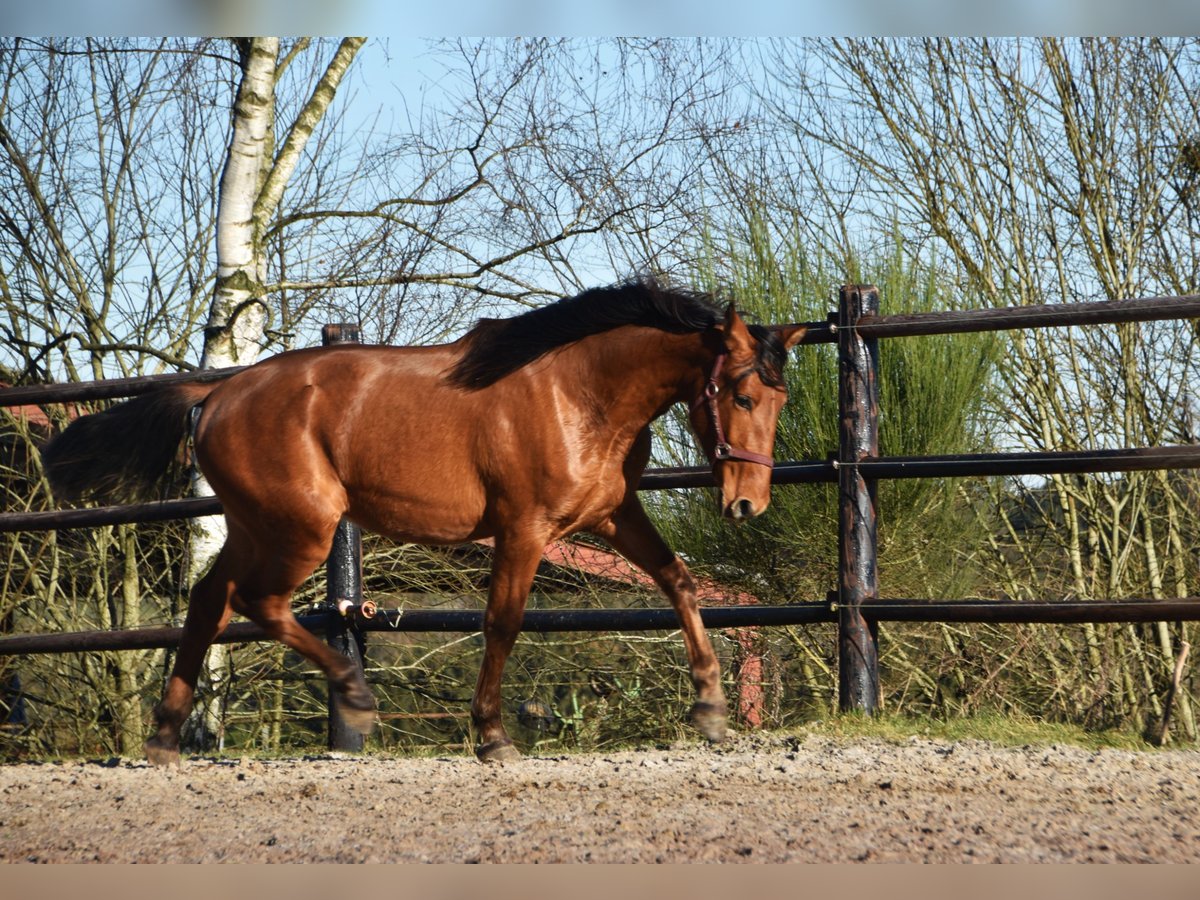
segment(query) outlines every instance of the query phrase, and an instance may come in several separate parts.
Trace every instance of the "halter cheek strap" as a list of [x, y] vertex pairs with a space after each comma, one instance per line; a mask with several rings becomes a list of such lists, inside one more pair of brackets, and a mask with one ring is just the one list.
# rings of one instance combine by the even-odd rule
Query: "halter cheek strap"
[[722, 424], [717, 399], [719, 391], [718, 379], [728, 353], [722, 351], [717, 356], [703, 392], [691, 406], [692, 412], [702, 404], [706, 404], [712, 421], [715, 439], [712, 463], [715, 470], [717, 463], [727, 460], [737, 460], [749, 462], [774, 468], [773, 457], [734, 447], [727, 441]]

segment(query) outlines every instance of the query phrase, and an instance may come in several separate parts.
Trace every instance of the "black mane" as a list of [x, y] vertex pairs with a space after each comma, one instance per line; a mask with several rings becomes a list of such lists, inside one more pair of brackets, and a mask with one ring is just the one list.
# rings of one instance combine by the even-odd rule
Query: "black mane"
[[508, 319], [481, 319], [467, 335], [468, 347], [463, 357], [450, 372], [449, 381], [457, 386], [469, 389], [483, 388], [536, 360], [549, 351], [589, 336], [627, 325], [641, 325], [679, 334], [699, 332], [721, 325], [724, 313], [708, 294], [665, 287], [650, 278], [587, 291]]

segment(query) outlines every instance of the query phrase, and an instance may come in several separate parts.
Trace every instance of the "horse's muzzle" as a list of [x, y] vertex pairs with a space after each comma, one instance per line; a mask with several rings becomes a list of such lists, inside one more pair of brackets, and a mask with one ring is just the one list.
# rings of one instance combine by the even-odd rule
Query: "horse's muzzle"
[[734, 520], [735, 522], [749, 519], [758, 515], [763, 510], [755, 508], [754, 504], [748, 498], [740, 497], [725, 505], [722, 512], [725, 517]]

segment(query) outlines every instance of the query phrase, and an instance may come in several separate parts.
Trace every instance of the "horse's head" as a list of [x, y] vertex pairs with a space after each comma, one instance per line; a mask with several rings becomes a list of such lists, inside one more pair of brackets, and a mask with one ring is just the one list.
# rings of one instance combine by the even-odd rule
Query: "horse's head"
[[720, 347], [704, 389], [691, 408], [691, 423], [713, 465], [722, 515], [738, 521], [761, 514], [769, 504], [773, 448], [778, 418], [788, 396], [782, 372], [786, 354], [805, 335], [805, 326], [788, 326], [771, 329], [747, 325], [731, 304], [720, 332]]

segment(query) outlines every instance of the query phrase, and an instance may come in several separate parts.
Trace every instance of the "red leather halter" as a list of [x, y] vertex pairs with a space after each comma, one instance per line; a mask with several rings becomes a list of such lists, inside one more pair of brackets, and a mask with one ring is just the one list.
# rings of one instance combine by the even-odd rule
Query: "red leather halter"
[[734, 447], [726, 439], [721, 420], [717, 400], [719, 390], [718, 379], [728, 354], [723, 350], [717, 356], [703, 392], [691, 405], [692, 411], [706, 402], [712, 422], [715, 438], [712, 465], [714, 469], [718, 463], [727, 460], [739, 460], [758, 464], [773, 468], [774, 462], [773, 457]]

